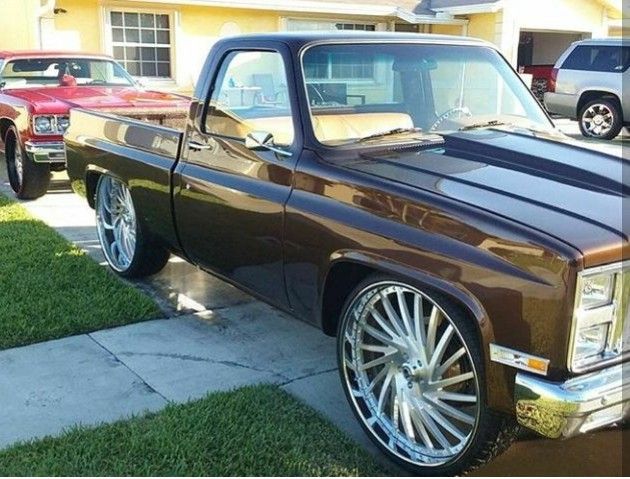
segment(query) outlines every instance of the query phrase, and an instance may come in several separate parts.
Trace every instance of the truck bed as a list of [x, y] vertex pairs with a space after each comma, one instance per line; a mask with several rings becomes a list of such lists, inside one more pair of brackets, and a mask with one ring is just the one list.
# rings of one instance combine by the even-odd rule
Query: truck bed
[[91, 206], [94, 206], [94, 193], [98, 179], [104, 172], [123, 180], [132, 190], [137, 209], [143, 215], [138, 217], [143, 224], [163, 229], [154, 233], [172, 241], [173, 246], [177, 246], [174, 224], [163, 219], [173, 217], [171, 207], [171, 174], [178, 160], [183, 136], [183, 130], [171, 128], [146, 121], [142, 121], [114, 114], [80, 109], [72, 109], [70, 115], [70, 127], [64, 136], [68, 169], [67, 172], [74, 190], [78, 193], [86, 196]]

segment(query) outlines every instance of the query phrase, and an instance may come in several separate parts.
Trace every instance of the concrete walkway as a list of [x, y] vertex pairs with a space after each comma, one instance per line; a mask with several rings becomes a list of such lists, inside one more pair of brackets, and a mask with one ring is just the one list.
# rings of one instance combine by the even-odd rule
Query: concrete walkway
[[179, 403], [203, 397], [209, 392], [226, 390], [245, 385], [261, 383], [275, 383], [296, 391], [292, 383], [299, 381], [303, 389], [306, 379], [335, 371], [334, 340], [323, 335], [314, 328], [285, 316], [260, 303], [251, 304], [200, 314], [136, 324], [4, 351], [0, 351], [0, 448], [21, 440], [57, 434], [64, 428], [77, 424], [94, 424], [116, 420], [131, 415], [160, 409], [170, 402]]

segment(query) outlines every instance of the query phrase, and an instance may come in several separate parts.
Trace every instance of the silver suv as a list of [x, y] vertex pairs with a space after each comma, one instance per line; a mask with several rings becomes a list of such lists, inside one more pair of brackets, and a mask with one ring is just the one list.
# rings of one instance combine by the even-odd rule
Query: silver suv
[[622, 94], [622, 84], [630, 80], [628, 69], [630, 65], [630, 41], [626, 39], [585, 40], [573, 43], [557, 62], [553, 70], [551, 80], [544, 98], [545, 105], [549, 112], [578, 120], [581, 131], [584, 136], [606, 139], [613, 139], [618, 135], [623, 127], [630, 125], [630, 97]]

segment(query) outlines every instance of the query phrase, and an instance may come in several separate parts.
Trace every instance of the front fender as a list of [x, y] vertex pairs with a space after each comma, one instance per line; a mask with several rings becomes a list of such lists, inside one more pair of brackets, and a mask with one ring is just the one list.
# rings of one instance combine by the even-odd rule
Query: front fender
[[[461, 307], [476, 324], [484, 358], [484, 368], [486, 380], [486, 394], [488, 405], [493, 409], [507, 413], [513, 413], [513, 394], [515, 371], [505, 367], [490, 360], [489, 345], [495, 341], [495, 335], [493, 325], [485, 309], [479, 300], [461, 283], [447, 281], [437, 276], [429, 271], [403, 264], [381, 255], [370, 252], [353, 250], [341, 250], [333, 253], [330, 257], [329, 265], [323, 279], [323, 285], [328, 281], [330, 272], [336, 266], [342, 263], [350, 263], [362, 266], [381, 274], [389, 275], [418, 288], [425, 291], [433, 292], [446, 297]], [[320, 302], [320, 312], [323, 305], [323, 293]]]

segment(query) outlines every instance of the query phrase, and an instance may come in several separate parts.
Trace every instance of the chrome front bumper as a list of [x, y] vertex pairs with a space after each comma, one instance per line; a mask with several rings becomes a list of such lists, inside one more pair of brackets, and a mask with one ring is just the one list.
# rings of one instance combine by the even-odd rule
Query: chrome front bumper
[[613, 366], [603, 370], [573, 378], [563, 383], [551, 382], [527, 373], [518, 373], [516, 377], [515, 396], [516, 414], [519, 424], [550, 438], [567, 438], [626, 420], [630, 415], [630, 384], [628, 376], [630, 372], [630, 363]]
[[36, 163], [58, 163], [65, 164], [66, 161], [65, 148], [63, 141], [51, 142], [36, 142], [26, 141], [25, 146], [26, 152], [31, 160]]

